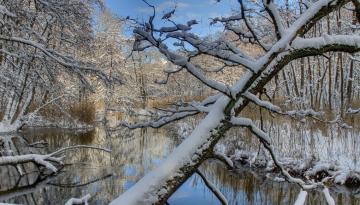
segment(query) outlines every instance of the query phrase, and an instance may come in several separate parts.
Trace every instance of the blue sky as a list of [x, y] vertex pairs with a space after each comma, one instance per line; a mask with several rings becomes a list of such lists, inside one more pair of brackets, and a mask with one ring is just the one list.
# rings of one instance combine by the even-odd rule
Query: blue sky
[[[203, 36], [214, 33], [222, 29], [221, 25], [209, 26], [209, 19], [212, 18], [222, 16], [227, 16], [234, 10], [238, 10], [239, 6], [236, 0], [222, 0], [220, 4], [213, 0], [148, 0], [148, 2], [156, 7], [157, 18], [155, 21], [156, 26], [161, 27], [166, 22], [160, 18], [166, 13], [170, 11], [177, 5], [177, 9], [172, 19], [177, 23], [185, 23], [189, 20], [195, 19], [199, 21], [199, 24], [193, 27], [193, 32]], [[135, 18], [141, 21], [147, 20], [152, 11], [142, 0], [106, 0], [106, 6], [114, 13], [123, 17], [130, 16], [131, 18]], [[128, 29], [127, 34], [131, 33]]]

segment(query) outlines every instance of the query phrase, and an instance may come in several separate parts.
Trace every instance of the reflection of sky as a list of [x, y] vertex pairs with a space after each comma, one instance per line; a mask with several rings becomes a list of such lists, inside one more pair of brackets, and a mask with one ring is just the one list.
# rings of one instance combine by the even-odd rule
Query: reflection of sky
[[125, 176], [134, 176], [138, 173], [137, 172], [135, 167], [130, 165], [126, 165], [124, 168], [124, 172]]
[[124, 184], [123, 186], [124, 190], [127, 190], [133, 186], [136, 182], [135, 181], [127, 180]]
[[[170, 198], [168, 202], [172, 205], [183, 205], [187, 204], [206, 205], [220, 205], [220, 202], [204, 183], [201, 178], [194, 175], [186, 181]], [[234, 190], [230, 187], [222, 186], [224, 187], [219, 187], [221, 191], [228, 200], [229, 204], [262, 204], [266, 203], [267, 204], [271, 204], [271, 200], [268, 201], [263, 199], [265, 195], [259, 190], [254, 191], [253, 195], [250, 195], [251, 199], [247, 197], [246, 193], [242, 190]]]
[[[195, 176], [193, 176], [187, 180], [171, 197], [169, 200], [169, 204], [174, 205], [178, 205], [193, 204], [200, 205], [204, 204], [209, 205], [216, 205], [221, 204], [215, 197], [212, 193], [208, 191], [206, 186], [202, 182], [195, 185], [194, 184]], [[196, 181], [199, 182], [199, 180]]]

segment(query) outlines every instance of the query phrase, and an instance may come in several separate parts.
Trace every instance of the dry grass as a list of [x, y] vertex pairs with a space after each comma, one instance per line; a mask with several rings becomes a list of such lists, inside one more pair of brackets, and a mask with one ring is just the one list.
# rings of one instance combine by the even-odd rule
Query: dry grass
[[[90, 101], [83, 101], [81, 102], [75, 103], [70, 105], [70, 104], [66, 103], [61, 106], [63, 106], [65, 111], [70, 114], [73, 119], [76, 119], [82, 122], [89, 124], [93, 123], [95, 120], [96, 108], [95, 103], [94, 103]], [[64, 112], [60, 111], [58, 107], [56, 106], [48, 105], [39, 111], [39, 114], [42, 116], [46, 119], [51, 119], [53, 120], [67, 118], [66, 114]], [[30, 108], [29, 111], [31, 112], [35, 110], [39, 107], [39, 103], [33, 103]], [[68, 109], [65, 108], [70, 108]]]
[[72, 116], [82, 122], [89, 124], [93, 123], [95, 121], [95, 117], [96, 109], [95, 103], [88, 101], [84, 101], [77, 103], [73, 104], [70, 108], [70, 112]]

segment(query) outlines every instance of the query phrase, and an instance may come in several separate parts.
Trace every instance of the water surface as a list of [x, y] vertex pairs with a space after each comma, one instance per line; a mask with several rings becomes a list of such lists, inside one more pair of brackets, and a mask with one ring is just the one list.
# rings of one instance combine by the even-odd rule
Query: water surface
[[[82, 132], [54, 129], [39, 129], [29, 130], [12, 138], [14, 145], [20, 149], [19, 153], [40, 151], [45, 153], [66, 146], [81, 144], [90, 144], [108, 148], [114, 151], [110, 154], [96, 150], [83, 149], [67, 153], [64, 161], [66, 165], [58, 175], [47, 177], [39, 176], [36, 168], [30, 165], [25, 165], [28, 174], [20, 178], [13, 167], [1, 167], [0, 190], [0, 202], [24, 204], [64, 204], [69, 198], [83, 196], [88, 193], [92, 196], [90, 204], [106, 204], [132, 186], [143, 176], [158, 165], [171, 151], [178, 142], [173, 134], [165, 129], [146, 129], [131, 131], [125, 129], [118, 132], [110, 134], [100, 127], [90, 132]], [[278, 183], [267, 179], [264, 175], [254, 174], [249, 170], [241, 169], [230, 171], [221, 163], [209, 160], [200, 169], [222, 192], [227, 198], [230, 204], [257, 205], [268, 205], [292, 204], [296, 199], [299, 190], [297, 186], [285, 183]], [[205, 205], [216, 205], [221, 203], [209, 190], [199, 176], [195, 174], [184, 183], [173, 195], [168, 202], [172, 205], [192, 204]], [[330, 192], [338, 204], [360, 204], [360, 190], [350, 190], [343, 187], [333, 187]], [[21, 146], [27, 142], [36, 142], [34, 141], [46, 140], [49, 144], [46, 150], [37, 148], [21, 151]], [[312, 205], [325, 204], [323, 195], [318, 191], [311, 191], [307, 203]]]

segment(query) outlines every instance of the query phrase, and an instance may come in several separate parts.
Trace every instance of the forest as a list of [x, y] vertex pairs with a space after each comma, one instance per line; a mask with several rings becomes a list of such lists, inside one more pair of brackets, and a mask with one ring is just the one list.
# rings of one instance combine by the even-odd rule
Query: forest
[[0, 204], [39, 204], [182, 205], [186, 204], [213, 205], [282, 205], [353, 205], [360, 204], [360, 94], [360, 0], [138, 0], [128, 1], [106, 0], [0, 0]]

